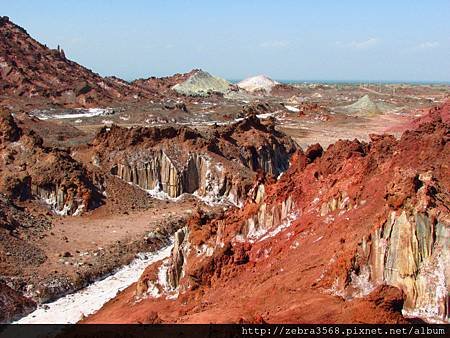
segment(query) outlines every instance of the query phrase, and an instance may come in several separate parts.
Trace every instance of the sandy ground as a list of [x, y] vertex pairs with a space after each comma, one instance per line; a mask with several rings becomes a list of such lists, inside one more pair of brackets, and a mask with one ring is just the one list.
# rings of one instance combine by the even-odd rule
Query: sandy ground
[[[136, 242], [142, 242], [148, 233], [158, 228], [164, 228], [168, 224], [178, 222], [191, 214], [193, 205], [191, 200], [186, 202], [162, 204], [149, 210], [135, 212], [127, 215], [102, 215], [102, 209], [86, 217], [63, 217], [56, 219], [51, 230], [47, 232], [45, 238], [39, 239], [37, 243], [44, 249], [48, 257], [44, 267], [49, 271], [58, 270], [73, 274], [76, 266], [87, 264], [99, 255], [105, 255], [112, 250], [112, 247], [120, 243], [126, 246], [132, 245]], [[74, 257], [60, 257], [68, 252]]]
[[[184, 198], [174, 202], [156, 200], [148, 209], [112, 214], [107, 206], [101, 207], [93, 212], [80, 217], [55, 217], [50, 228], [29, 239], [37, 247], [48, 257], [43, 264], [29, 264], [10, 268], [6, 271], [2, 271], [2, 275], [8, 280], [16, 285], [22, 285], [22, 289], [30, 296], [41, 301], [49, 301], [76, 290], [108, 274], [119, 267], [129, 263], [141, 252], [152, 252], [167, 244], [166, 242], [174, 231], [185, 224], [193, 211], [200, 203], [194, 198]], [[161, 234], [161, 239], [155, 239], [150, 233]], [[210, 210], [211, 208], [202, 204], [203, 209]]]
[[[392, 114], [387, 114], [369, 118], [350, 118], [344, 115], [338, 116], [333, 116], [333, 120], [325, 121], [318, 119], [304, 119], [294, 117], [282, 120], [277, 129], [284, 132], [295, 140], [298, 145], [305, 149], [312, 144], [319, 143], [324, 148], [340, 139], [347, 139], [352, 140], [356, 138], [365, 141], [369, 141], [369, 134], [381, 134], [385, 132], [387, 128], [404, 123], [411, 120], [414, 116], [409, 115], [405, 116], [400, 116]], [[398, 137], [402, 133], [397, 133], [387, 132]]]

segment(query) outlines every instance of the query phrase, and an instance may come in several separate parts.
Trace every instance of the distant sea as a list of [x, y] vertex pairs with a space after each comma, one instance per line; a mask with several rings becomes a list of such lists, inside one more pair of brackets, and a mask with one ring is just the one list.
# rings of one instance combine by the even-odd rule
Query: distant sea
[[[450, 85], [450, 81], [411, 81], [395, 80], [391, 81], [385, 80], [377, 80], [379, 81], [371, 80], [294, 80], [278, 79], [274, 79], [275, 81], [286, 84], [337, 84], [348, 85], [371, 84], [399, 84], [422, 85]], [[229, 82], [233, 83], [237, 83], [243, 80], [241, 79], [228, 79]]]

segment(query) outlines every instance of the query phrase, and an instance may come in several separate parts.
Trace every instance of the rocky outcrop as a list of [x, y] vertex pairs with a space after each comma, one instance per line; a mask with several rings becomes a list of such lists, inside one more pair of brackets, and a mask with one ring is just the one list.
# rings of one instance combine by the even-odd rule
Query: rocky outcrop
[[409, 323], [401, 314], [405, 299], [405, 294], [399, 289], [395, 287], [386, 285], [381, 285], [368, 294], [366, 297], [357, 299], [351, 302], [352, 304], [347, 310], [349, 314], [349, 322], [356, 323], [365, 323], [376, 324], [380, 323], [393, 324]]
[[173, 96], [179, 94], [171, 88], [176, 85], [182, 83], [201, 70], [197, 69], [194, 69], [189, 72], [181, 74], [179, 73], [170, 76], [158, 78], [159, 77], [152, 77], [144, 79], [138, 79], [132, 82], [131, 84], [138, 87], [156, 94], [160, 96], [167, 95]]
[[89, 205], [89, 201], [84, 201], [82, 197], [77, 194], [77, 188], [73, 189], [64, 185], [61, 186], [55, 185], [46, 186], [32, 185], [31, 190], [31, 194], [46, 203], [55, 214], [62, 216], [71, 215], [77, 216], [83, 213], [83, 211], [87, 210]]
[[[166, 192], [171, 197], [176, 197], [182, 194], [183, 188], [180, 180], [181, 176], [171, 161], [163, 151], [160, 151], [152, 154], [149, 154], [142, 159], [136, 161], [132, 159], [124, 159], [124, 163], [120, 163], [116, 165], [111, 169], [111, 173], [126, 181], [137, 185], [146, 190], [154, 190]], [[188, 191], [192, 193], [194, 191]]]
[[36, 200], [48, 206], [57, 215], [79, 215], [84, 211], [97, 207], [101, 202], [102, 179], [93, 180], [95, 176], [91, 174], [65, 150], [44, 147], [42, 138], [35, 134], [32, 130], [24, 129], [18, 126], [12, 115], [3, 112], [0, 118], [1, 141], [0, 146], [0, 153], [3, 159], [0, 165], [2, 175], [0, 181], [0, 191], [8, 197], [18, 200]]
[[367, 237], [364, 237], [353, 260], [352, 269], [349, 273], [350, 277], [346, 284], [354, 286], [359, 282], [355, 290], [346, 290], [341, 292], [347, 297], [360, 296], [366, 294], [378, 285], [391, 285], [403, 290], [406, 296], [406, 300], [403, 308], [405, 315], [426, 318], [430, 321], [440, 322], [449, 318], [448, 299], [448, 282], [450, 278], [450, 271], [446, 263], [450, 257], [449, 245], [450, 231], [448, 224], [448, 218], [440, 219], [441, 215], [437, 214], [433, 207], [436, 202], [426, 196], [432, 196], [436, 188], [430, 173], [426, 173], [418, 176], [416, 184], [421, 186], [418, 190], [419, 204], [409, 208], [405, 207], [390, 212], [385, 222]]
[[[392, 285], [402, 290], [405, 295], [403, 315], [422, 318], [430, 322], [449, 322], [448, 287], [450, 280], [450, 272], [446, 263], [449, 259], [449, 245], [450, 227], [448, 211], [443, 205], [448, 201], [448, 193], [444, 187], [447, 183], [438, 170], [420, 171], [398, 168], [386, 187], [385, 198], [385, 216], [379, 217], [371, 232], [363, 237], [351, 259], [350, 267], [345, 274], [336, 280], [332, 287], [333, 292], [346, 298], [363, 297], [380, 285]], [[322, 206], [322, 217], [335, 210], [340, 210], [345, 213], [356, 207], [344, 193]], [[446, 145], [446, 136], [436, 144], [444, 145], [443, 152], [448, 153]], [[412, 133], [408, 133], [401, 138], [404, 143], [408, 142]], [[425, 125], [421, 127], [422, 132], [430, 132], [431, 125]], [[448, 126], [442, 130], [447, 130], [444, 135], [448, 134]], [[435, 132], [438, 140], [441, 133]]]
[[[449, 271], [447, 265], [450, 222], [448, 206], [450, 202], [447, 158], [450, 154], [448, 139], [450, 126], [438, 119], [403, 134], [400, 140], [388, 135], [371, 135], [371, 142], [339, 141], [324, 151], [317, 144], [303, 153], [300, 149], [292, 156], [290, 168], [278, 179], [257, 177], [249, 191], [248, 198], [242, 209], [231, 209], [213, 219], [195, 215], [179, 235], [171, 259], [161, 264], [161, 271], [165, 271], [171, 292], [159, 293], [157, 297], [147, 295], [147, 301], [131, 306], [136, 315], [126, 319], [139, 320], [139, 313], [154, 311], [166, 322], [203, 322], [213, 318], [218, 322], [237, 322], [245, 318], [255, 318], [261, 315], [265, 322], [366, 322], [405, 323], [413, 316], [429, 322], [449, 322], [448, 299]], [[124, 296], [93, 317], [93, 321], [131, 302]], [[150, 278], [146, 285], [162, 284]]]
[[2, 109], [0, 112], [0, 140], [2, 144], [9, 142], [16, 142], [20, 138], [21, 134], [21, 129], [17, 125], [13, 117], [9, 111]]
[[417, 117], [412, 120], [406, 121], [397, 125], [388, 127], [386, 130], [388, 132], [404, 132], [405, 130], [414, 129], [418, 128], [421, 124], [428, 123], [437, 120], [441, 120], [446, 123], [450, 123], [450, 100], [445, 100], [442, 104], [429, 108], [422, 110], [423, 114], [419, 117]]
[[167, 282], [171, 289], [178, 289], [179, 283], [185, 272], [185, 265], [187, 261], [187, 256], [189, 252], [190, 247], [188, 241], [188, 228], [184, 227], [176, 232], [174, 236], [174, 248], [173, 246], [171, 257], [169, 258], [168, 267], [166, 274]]
[[254, 116], [229, 127], [215, 127], [212, 132], [203, 134], [185, 127], [136, 128], [129, 130], [113, 126], [110, 130], [102, 129], [94, 142], [96, 154], [94, 157], [99, 159], [100, 166], [107, 168], [114, 175], [147, 191], [155, 196], [175, 198], [185, 193], [194, 194], [209, 203], [227, 202], [236, 205], [242, 205], [257, 171], [263, 171], [268, 174], [276, 176], [287, 169], [289, 158], [295, 148], [294, 143], [284, 135], [275, 131], [272, 126], [265, 125]]
[[[374, 284], [386, 284], [395, 286], [403, 290], [407, 296], [404, 308], [405, 314], [412, 316], [428, 318], [430, 320], [441, 320], [449, 317], [448, 300], [448, 289], [447, 282], [450, 276], [447, 264], [450, 258], [448, 245], [450, 236], [450, 229], [442, 223], [438, 222], [434, 223], [427, 214], [415, 213], [409, 220], [404, 210], [400, 215], [391, 215], [385, 225], [374, 234], [372, 253], [369, 257], [371, 280]], [[386, 234], [384, 238], [380, 233]], [[387, 243], [386, 248], [382, 243]]]
[[[255, 201], [256, 203], [260, 202], [256, 213], [251, 217], [247, 219], [243, 234], [238, 234], [236, 239], [242, 241], [243, 237], [242, 236], [251, 242], [258, 240], [275, 236], [277, 233], [290, 226], [292, 221], [297, 218], [297, 216], [293, 202], [291, 197], [274, 204], [269, 204], [262, 202], [265, 196], [258, 194]], [[260, 186], [259, 191], [263, 190], [265, 186]]]
[[237, 182], [230, 173], [226, 173], [221, 162], [216, 162], [206, 154], [202, 154], [190, 153], [185, 164], [177, 167], [162, 149], [144, 156], [141, 152], [138, 160], [129, 158], [123, 159], [123, 162], [115, 165], [111, 168], [111, 173], [126, 181], [136, 185], [156, 196], [160, 193], [164, 196], [171, 198], [175, 198], [180, 196], [185, 193], [194, 194], [209, 202], [213, 203], [223, 201], [228, 201], [236, 205], [240, 205], [245, 197], [244, 190], [239, 183], [233, 184], [233, 181]]
[[162, 149], [156, 152], [145, 155], [139, 154], [138, 160], [128, 158], [124, 159], [124, 163], [118, 164], [111, 169], [111, 173], [146, 190], [150, 190], [156, 192], [160, 191], [167, 194], [170, 197], [175, 198], [185, 193], [197, 193], [198, 196], [206, 197], [225, 196], [233, 195], [232, 187], [226, 184], [230, 181], [223, 172], [223, 167], [220, 162], [213, 167], [211, 158], [206, 155], [199, 155], [195, 153], [189, 154], [187, 161], [184, 165], [177, 167], [165, 153]]

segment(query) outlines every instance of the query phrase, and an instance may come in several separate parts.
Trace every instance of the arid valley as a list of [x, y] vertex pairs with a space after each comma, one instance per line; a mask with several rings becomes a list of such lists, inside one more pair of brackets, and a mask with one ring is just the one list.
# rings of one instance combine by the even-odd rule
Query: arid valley
[[449, 323], [450, 153], [450, 85], [439, 83], [288, 82], [257, 74], [239, 81], [229, 81], [200, 68], [164, 77], [151, 77], [127, 81], [115, 76], [102, 76], [76, 62], [60, 47], [53, 49], [39, 42], [5, 15], [0, 22], [0, 323], [390, 323]]

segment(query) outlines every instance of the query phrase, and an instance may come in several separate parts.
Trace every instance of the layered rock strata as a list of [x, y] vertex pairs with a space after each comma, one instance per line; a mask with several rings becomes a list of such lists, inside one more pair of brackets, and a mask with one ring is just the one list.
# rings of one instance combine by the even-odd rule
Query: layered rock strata
[[94, 141], [95, 157], [99, 159], [101, 166], [108, 169], [111, 173], [156, 195], [159, 193], [170, 198], [176, 198], [185, 193], [194, 194], [209, 202], [227, 201], [240, 206], [246, 198], [246, 194], [257, 171], [263, 171], [270, 175], [276, 176], [287, 169], [290, 156], [295, 149], [294, 143], [286, 136], [275, 131], [272, 126], [261, 123], [259, 119], [253, 116], [232, 126], [224, 127], [216, 127], [209, 133], [201, 133], [185, 127], [134, 128], [129, 130], [113, 126], [110, 130], [104, 129], [99, 133]]

